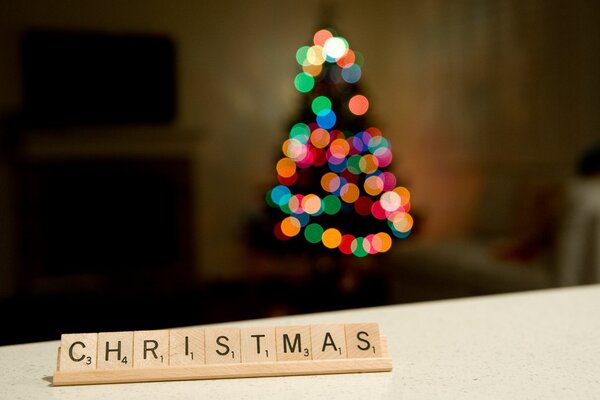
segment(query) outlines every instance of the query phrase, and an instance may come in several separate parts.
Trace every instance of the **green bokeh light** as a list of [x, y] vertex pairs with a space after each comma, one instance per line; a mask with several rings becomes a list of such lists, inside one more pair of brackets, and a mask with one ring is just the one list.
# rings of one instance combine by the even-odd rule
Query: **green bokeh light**
[[362, 54], [363, 53], [357, 52], [359, 51], [354, 50], [355, 59], [354, 63], [361, 67], [362, 68], [364, 64], [364, 58]]
[[327, 110], [331, 109], [332, 105], [332, 104], [329, 98], [325, 96], [318, 96], [313, 100], [311, 105], [312, 111], [316, 114], [323, 110]]
[[365, 239], [361, 237], [359, 237], [355, 239], [357, 244], [356, 249], [353, 250], [353, 254], [357, 257], [364, 257], [368, 254], [366, 250], [364, 249], [363, 244], [363, 243]]
[[302, 143], [306, 143], [308, 140], [310, 136], [311, 132], [309, 127], [305, 124], [301, 122], [294, 124], [290, 130], [290, 131], [289, 135], [290, 139], [296, 139], [300, 141]]
[[307, 53], [310, 48], [309, 46], [302, 46], [297, 50], [296, 55], [296, 59], [298, 63], [302, 66], [307, 66], [310, 64], [307, 60]]
[[299, 92], [306, 93], [310, 91], [314, 86], [314, 78], [311, 76], [303, 72], [301, 72], [295, 77], [294, 84], [296, 88]]
[[322, 235], [324, 231], [324, 229], [317, 223], [314, 223], [307, 225], [304, 231], [304, 235], [307, 241], [311, 243], [317, 243], [321, 241]]
[[339, 212], [341, 208], [341, 202], [339, 198], [337, 196], [333, 195], [329, 195], [322, 199], [323, 208], [324, 212], [329, 215], [333, 215]]
[[360, 164], [360, 162], [362, 158], [362, 156], [358, 155], [353, 155], [348, 158], [347, 167], [348, 171], [352, 173], [353, 174], [357, 175], [361, 173]]

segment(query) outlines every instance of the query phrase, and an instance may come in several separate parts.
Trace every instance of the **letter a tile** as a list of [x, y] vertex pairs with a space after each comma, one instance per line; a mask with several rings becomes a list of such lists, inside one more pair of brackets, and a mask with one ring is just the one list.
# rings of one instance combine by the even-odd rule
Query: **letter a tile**
[[320, 325], [311, 325], [311, 333], [312, 355], [314, 360], [325, 359], [347, 359], [345, 331], [344, 325], [336, 324], [322, 324]]

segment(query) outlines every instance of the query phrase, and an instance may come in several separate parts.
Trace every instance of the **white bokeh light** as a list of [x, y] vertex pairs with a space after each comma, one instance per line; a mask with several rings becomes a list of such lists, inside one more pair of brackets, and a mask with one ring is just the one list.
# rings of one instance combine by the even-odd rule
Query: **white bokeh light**
[[327, 40], [324, 45], [324, 49], [327, 56], [336, 60], [342, 57], [346, 54], [348, 50], [348, 46], [346, 42], [342, 39], [338, 37], [332, 37]]

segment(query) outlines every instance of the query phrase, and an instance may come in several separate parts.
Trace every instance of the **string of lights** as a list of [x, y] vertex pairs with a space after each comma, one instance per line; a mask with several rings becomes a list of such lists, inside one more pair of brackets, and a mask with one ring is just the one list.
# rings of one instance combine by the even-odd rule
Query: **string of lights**
[[[352, 85], [357, 83], [362, 75], [363, 56], [350, 48], [347, 39], [337, 35], [333, 29], [322, 29], [315, 33], [312, 45], [300, 47], [296, 53], [296, 59], [302, 70], [294, 79], [295, 88], [301, 93], [310, 96], [310, 107], [315, 120], [294, 123], [289, 132], [289, 136], [282, 145], [283, 156], [276, 164], [278, 184], [267, 192], [266, 201], [269, 206], [281, 210], [283, 218], [275, 224], [274, 232], [277, 239], [284, 240], [303, 235], [306, 241], [358, 257], [385, 252], [391, 248], [393, 238], [406, 238], [414, 225], [410, 213], [410, 193], [405, 187], [398, 186], [394, 174], [386, 170], [393, 158], [390, 144], [378, 128], [370, 127], [358, 132], [337, 129], [338, 117], [334, 109], [347, 111], [354, 116], [364, 116], [369, 110], [369, 100], [363, 94], [355, 94], [346, 98], [342, 96], [328, 96], [318, 93], [315, 89], [319, 84], [330, 85], [330, 91], [341, 85]], [[387, 222], [387, 230], [358, 236], [337, 226], [327, 226], [318, 218], [323, 215], [334, 216], [344, 212]], [[326, 169], [322, 176], [313, 178], [320, 184], [312, 185], [313, 193], [294, 193], [300, 173], [312, 168]], [[333, 104], [337, 101], [343, 104]]]

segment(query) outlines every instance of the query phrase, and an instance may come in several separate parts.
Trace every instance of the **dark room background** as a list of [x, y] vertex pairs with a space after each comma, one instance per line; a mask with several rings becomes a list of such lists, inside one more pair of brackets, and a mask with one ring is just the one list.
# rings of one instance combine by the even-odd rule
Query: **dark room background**
[[[512, 291], [600, 281], [598, 159], [600, 136], [600, 8], [597, 2], [528, 0], [386, 1], [303, 1], [28, 1], [0, 1], [0, 310], [14, 329], [0, 333], [0, 344], [57, 339], [61, 332], [150, 329], [297, 313]], [[264, 194], [275, 179], [275, 162], [292, 120], [301, 105], [292, 81], [298, 70], [295, 54], [327, 22], [365, 56], [361, 86], [370, 100], [370, 118], [390, 141], [395, 158], [393, 169], [410, 190], [418, 224], [411, 238], [397, 241], [389, 254], [363, 259], [279, 252], [253, 246], [251, 222], [264, 209]], [[129, 57], [122, 40], [151, 39], [134, 72], [113, 88], [114, 97], [96, 99], [91, 117], [80, 110], [55, 123], [58, 107], [40, 124], [26, 110], [28, 82], [24, 42], [34, 32], [64, 32], [123, 39], [108, 45], [107, 57]], [[42, 113], [65, 100], [63, 85], [43, 89]], [[119, 90], [144, 71], [153, 87], [136, 87], [130, 101]], [[56, 51], [47, 53], [32, 65], [80, 62]], [[116, 83], [83, 76], [92, 91]], [[584, 206], [597, 212], [573, 222], [572, 212]], [[68, 99], [75, 110], [86, 90]], [[586, 186], [572, 197], [572, 186]]]

